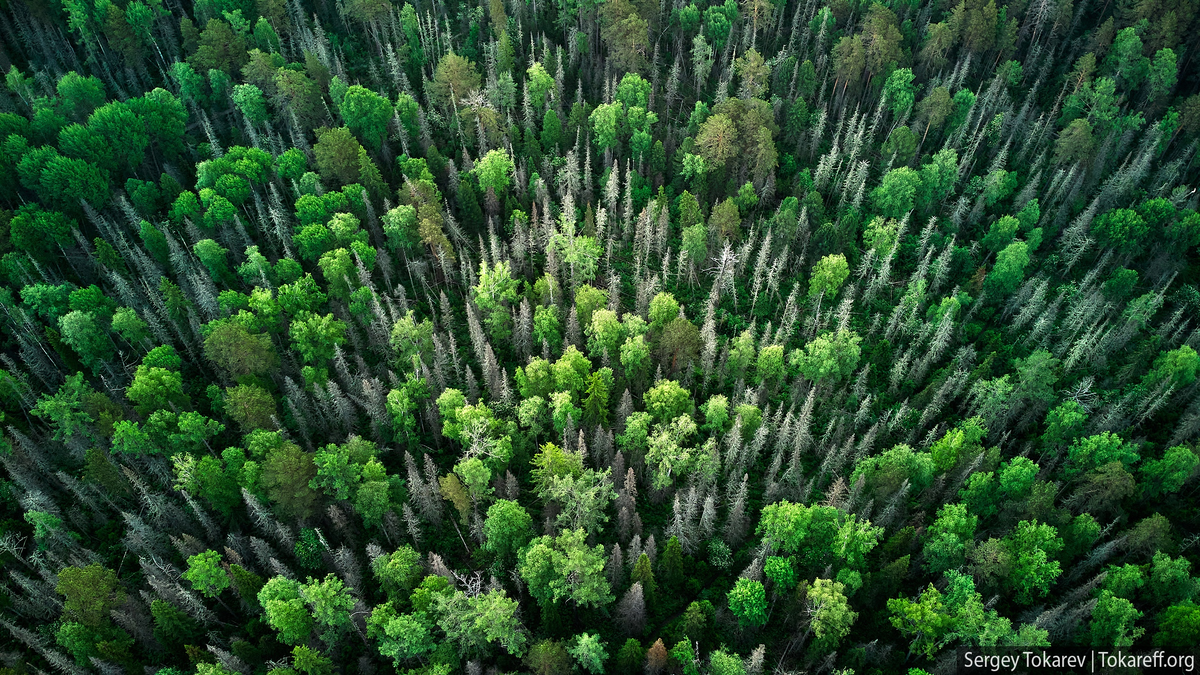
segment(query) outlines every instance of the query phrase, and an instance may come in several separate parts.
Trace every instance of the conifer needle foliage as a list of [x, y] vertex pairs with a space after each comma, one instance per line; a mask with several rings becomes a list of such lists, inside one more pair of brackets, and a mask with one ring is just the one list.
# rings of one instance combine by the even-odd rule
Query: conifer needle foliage
[[0, 674], [290, 675], [689, 674], [943, 672], [961, 645], [1193, 647], [1200, 642], [1198, 470], [1200, 466], [1200, 247], [1196, 155], [1200, 147], [1200, 13], [1192, 0], [734, 1], [200, 0], [0, 1], [0, 515]]

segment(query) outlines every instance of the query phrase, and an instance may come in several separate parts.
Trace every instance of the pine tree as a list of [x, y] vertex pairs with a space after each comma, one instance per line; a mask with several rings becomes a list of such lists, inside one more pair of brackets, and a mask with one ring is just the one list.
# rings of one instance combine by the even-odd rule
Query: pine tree
[[642, 584], [639, 580], [631, 586], [623, 597], [618, 606], [617, 612], [622, 629], [627, 635], [636, 636], [644, 632], [646, 617], [646, 608]]
[[610, 586], [616, 588], [623, 584], [625, 569], [625, 562], [620, 544], [616, 543], [609, 555], [605, 570]]
[[730, 494], [727, 500], [730, 505], [723, 532], [723, 540], [731, 546], [738, 544], [745, 535], [747, 526], [746, 502], [748, 487], [748, 474], [744, 474], [741, 482], [735, 489], [732, 483], [729, 484]]

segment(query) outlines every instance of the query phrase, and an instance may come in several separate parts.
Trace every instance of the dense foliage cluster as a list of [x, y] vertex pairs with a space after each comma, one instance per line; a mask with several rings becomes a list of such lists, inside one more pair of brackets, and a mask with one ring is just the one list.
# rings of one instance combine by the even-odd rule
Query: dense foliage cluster
[[1200, 225], [1194, 161], [1200, 145], [1200, 17], [1192, 0], [674, 0], [479, 0], [0, 0], [0, 361], [0, 674], [329, 675], [333, 673], [759, 675], [765, 672], [946, 673], [958, 645], [1194, 645], [1200, 642], [1196, 441], [1200, 440]]

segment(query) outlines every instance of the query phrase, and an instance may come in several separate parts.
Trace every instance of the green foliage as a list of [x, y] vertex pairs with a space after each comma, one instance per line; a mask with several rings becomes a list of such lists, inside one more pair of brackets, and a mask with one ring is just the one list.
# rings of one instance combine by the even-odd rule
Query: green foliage
[[505, 560], [512, 559], [531, 539], [532, 518], [524, 508], [515, 502], [501, 499], [497, 501], [488, 508], [484, 526], [484, 534], [485, 538], [484, 549]]
[[697, 431], [697, 426], [689, 415], [683, 414], [669, 421], [655, 426], [652, 434], [647, 439], [646, 463], [653, 471], [652, 485], [657, 489], [664, 489], [675, 479], [699, 471], [701, 475], [710, 474], [715, 470], [715, 462], [711, 455], [715, 447], [711, 443], [703, 448], [685, 447]]
[[279, 576], [269, 579], [257, 593], [257, 600], [263, 608], [266, 623], [278, 632], [279, 640], [287, 644], [297, 644], [307, 639], [313, 627], [313, 620], [301, 596], [302, 585], [296, 581]]
[[1200, 607], [1190, 601], [1166, 608], [1160, 616], [1159, 623], [1160, 630], [1154, 635], [1154, 646], [1171, 647], [1185, 647], [1193, 645], [1200, 634]]
[[715, 650], [709, 656], [709, 670], [714, 675], [745, 675], [746, 669], [742, 659], [736, 654], [730, 654], [722, 650]]
[[908, 126], [902, 125], [894, 129], [881, 147], [881, 152], [886, 156], [891, 156], [898, 164], [907, 164], [911, 162], [917, 150], [919, 138]]
[[922, 177], [913, 169], [906, 167], [900, 167], [891, 170], [884, 176], [880, 185], [872, 191], [871, 195], [875, 206], [883, 216], [891, 218], [901, 218], [914, 207], [917, 194], [922, 185]]
[[126, 396], [135, 406], [140, 414], [147, 415], [157, 410], [169, 408], [181, 408], [189, 405], [189, 397], [184, 393], [181, 374], [159, 367], [140, 365], [136, 369], [133, 381], [126, 391]]
[[864, 458], [857, 463], [849, 481], [854, 484], [861, 476], [865, 482], [865, 486], [876, 494], [891, 494], [907, 481], [913, 490], [920, 491], [931, 483], [935, 466], [932, 455], [926, 452], [916, 452], [909, 445], [899, 444], [877, 456]]
[[275, 400], [268, 391], [256, 385], [244, 384], [225, 390], [223, 399], [225, 412], [245, 431], [251, 431], [255, 429], [273, 429], [276, 425], [277, 408]]
[[1029, 245], [1022, 241], [1016, 241], [1008, 245], [997, 254], [996, 262], [984, 281], [984, 290], [991, 296], [1004, 296], [1014, 292], [1024, 279], [1026, 266], [1030, 263]]
[[279, 440], [266, 453], [262, 465], [261, 484], [268, 497], [275, 502], [283, 513], [290, 516], [305, 517], [311, 513], [317, 501], [318, 494], [308, 486], [317, 471], [311, 453], [304, 453], [297, 445]]
[[987, 429], [983, 425], [983, 420], [977, 416], [968, 420], [949, 432], [931, 446], [930, 451], [935, 466], [942, 471], [948, 471], [958, 464], [959, 460], [965, 456], [970, 458], [982, 449], [981, 441], [987, 433]]
[[268, 335], [251, 333], [242, 322], [234, 320], [220, 320], [205, 325], [204, 353], [209, 360], [235, 381], [250, 376], [264, 375], [276, 365], [277, 358], [273, 343]]
[[1116, 435], [1108, 431], [1097, 435], [1079, 439], [1068, 448], [1068, 453], [1071, 463], [1071, 470], [1076, 473], [1092, 470], [1115, 460], [1129, 466], [1138, 461], [1139, 455], [1135, 448]]
[[311, 579], [299, 588], [299, 596], [311, 607], [311, 615], [316, 626], [322, 629], [321, 637], [328, 644], [333, 645], [340, 635], [351, 628], [350, 612], [354, 607], [355, 601], [345, 584], [332, 573], [320, 581]]
[[1041, 402], [1048, 403], [1055, 398], [1053, 386], [1059, 378], [1057, 370], [1061, 362], [1045, 350], [1037, 350], [1025, 359], [1018, 359], [1014, 362], [1019, 375], [1018, 395]]
[[576, 661], [582, 669], [590, 673], [599, 674], [604, 673], [604, 665], [608, 657], [604, 643], [600, 641], [598, 635], [585, 632], [574, 638], [568, 648], [568, 652]]
[[1128, 647], [1133, 645], [1134, 641], [1142, 635], [1145, 629], [1133, 627], [1134, 622], [1141, 617], [1142, 613], [1137, 611], [1129, 600], [1118, 597], [1108, 590], [1102, 590], [1093, 610], [1090, 631], [1091, 643], [1095, 646], [1105, 646]]
[[345, 444], [339, 445], [330, 444], [314, 453], [313, 461], [317, 468], [316, 476], [309, 483], [314, 490], [320, 490], [336, 499], [345, 500], [352, 499], [369, 470], [368, 466], [375, 460], [376, 450], [374, 443], [352, 436]]
[[185, 644], [189, 644], [201, 636], [201, 627], [184, 612], [169, 603], [156, 598], [151, 604], [150, 609], [154, 624], [153, 635], [159, 643], [173, 649], [180, 649]]
[[937, 574], [949, 569], [956, 569], [965, 563], [967, 555], [973, 545], [978, 520], [977, 516], [969, 512], [964, 504], [946, 504], [939, 509], [937, 519], [931, 527], [924, 548], [925, 564], [930, 573]]
[[805, 345], [804, 351], [796, 350], [789, 357], [790, 364], [801, 372], [808, 379], [817, 382], [826, 381], [837, 382], [848, 378], [857, 367], [861, 354], [860, 344], [862, 339], [852, 331], [840, 330], [835, 333], [827, 333], [817, 337]]
[[617, 144], [619, 130], [624, 116], [624, 106], [617, 104], [603, 104], [596, 107], [592, 112], [589, 118], [596, 142], [603, 149], [613, 148]]
[[912, 83], [914, 79], [914, 75], [911, 69], [899, 68], [891, 73], [884, 85], [884, 95], [888, 101], [893, 114], [898, 116], [909, 110], [915, 101], [915, 92]]
[[1190, 576], [1191, 562], [1184, 557], [1172, 558], [1161, 550], [1154, 554], [1150, 571], [1148, 588], [1150, 596], [1158, 603], [1166, 605], [1191, 600], [1200, 591], [1197, 581]]
[[1143, 244], [1144, 239], [1149, 232], [1149, 228], [1140, 214], [1130, 209], [1114, 209], [1098, 216], [1093, 222], [1091, 230], [1098, 241], [1102, 245], [1122, 250], [1134, 251], [1140, 248]]
[[739, 578], [734, 586], [728, 593], [727, 597], [730, 610], [738, 620], [741, 627], [746, 628], [758, 627], [766, 624], [767, 612], [767, 606], [765, 590], [760, 582], [743, 578]]
[[1156, 384], [1163, 383], [1176, 387], [1182, 387], [1192, 383], [1200, 372], [1200, 357], [1193, 348], [1186, 344], [1176, 349], [1162, 354], [1156, 360], [1153, 368], [1143, 380], [1145, 384]]
[[[9, 223], [9, 234], [12, 245], [41, 261], [46, 262], [71, 240], [71, 228], [78, 226], [73, 220], [61, 212], [44, 210], [34, 205], [27, 205], [18, 208]], [[48, 180], [68, 177], [58, 174], [73, 167], [54, 163], [68, 161], [60, 158], [52, 161], [42, 173], [42, 184], [49, 191], [53, 186], [48, 185]], [[91, 202], [95, 202], [90, 185], [82, 184], [60, 188]], [[80, 180], [95, 178], [90, 175], [80, 176]], [[75, 167], [86, 173], [86, 167]], [[103, 202], [97, 202], [96, 206], [103, 206]], [[67, 192], [55, 192], [65, 196]]]
[[863, 564], [865, 555], [875, 548], [883, 528], [873, 527], [867, 521], [858, 521], [856, 516], [846, 517], [837, 510], [826, 506], [808, 506], [781, 501], [764, 508], [755, 533], [762, 536], [764, 545], [790, 554], [795, 553], [806, 564], [815, 564], [836, 559], [857, 567]]
[[858, 613], [851, 611], [842, 583], [823, 579], [816, 579], [807, 591], [807, 600], [812, 610], [812, 628], [817, 641], [824, 648], [831, 648], [849, 633], [852, 625], [858, 617]]
[[481, 188], [485, 190], [492, 190], [498, 195], [502, 194], [510, 182], [510, 175], [514, 170], [513, 160], [505, 150], [491, 150], [476, 162], [474, 170]]
[[1189, 2], [1124, 1], [1086, 12], [1076, 3], [816, 3], [797, 24], [796, 7], [750, 0], [660, 6], [643, 0], [425, 7], [416, 3], [202, 0], [182, 13], [153, 0], [18, 7], [0, 117], [0, 304], [5, 316], [0, 395], [0, 532], [6, 572], [4, 670], [318, 675], [391, 666], [407, 675], [496, 672], [760, 675], [759, 671], [925, 673], [960, 646], [1192, 646], [1200, 640], [1193, 561], [1198, 377], [1194, 147], [1200, 131]]
[[1104, 580], [1103, 588], [1118, 597], [1133, 600], [1137, 590], [1145, 585], [1144, 573], [1141, 568], [1135, 565], [1126, 564], [1121, 566], [1110, 565]]
[[798, 580], [793, 559], [776, 556], [769, 556], [764, 565], [764, 573], [771, 581], [773, 585], [773, 591], [777, 594], [786, 593], [797, 585]]
[[1046, 443], [1057, 444], [1066, 444], [1082, 436], [1083, 426], [1088, 418], [1088, 414], [1081, 404], [1073, 400], [1069, 400], [1048, 412], [1046, 419], [1046, 431], [1042, 438]]
[[479, 653], [496, 643], [510, 655], [519, 657], [525, 653], [528, 636], [517, 615], [518, 603], [508, 597], [503, 590], [494, 590], [468, 598], [463, 592], [438, 596], [436, 601], [439, 627], [445, 632], [448, 639], [458, 644], [461, 650], [467, 653]]
[[998, 252], [1009, 245], [1012, 241], [1021, 223], [1018, 219], [1011, 216], [1003, 216], [992, 223], [987, 233], [981, 241], [984, 246], [993, 252]]
[[613, 658], [614, 662], [614, 672], [623, 673], [631, 673], [643, 667], [646, 651], [642, 646], [639, 640], [635, 638], [628, 638]]
[[228, 576], [221, 567], [221, 555], [215, 551], [209, 550], [188, 558], [188, 568], [182, 576], [189, 581], [193, 587], [207, 597], [216, 597], [225, 589], [229, 587], [230, 583]]
[[388, 238], [388, 244], [393, 250], [414, 249], [418, 247], [421, 242], [417, 221], [416, 209], [410, 205], [401, 205], [388, 211], [383, 217], [384, 225], [384, 231]]
[[953, 626], [953, 618], [947, 613], [942, 594], [931, 583], [920, 595], [916, 601], [899, 598], [888, 599], [887, 607], [891, 615], [890, 620], [894, 627], [906, 636], [913, 636], [911, 651], [931, 657], [940, 646], [940, 642]]
[[571, 672], [571, 666], [570, 655], [564, 645], [560, 641], [546, 639], [538, 642], [532, 646], [524, 661], [536, 675], [564, 675]]
[[831, 301], [834, 296], [849, 275], [849, 268], [845, 256], [841, 254], [825, 256], [814, 265], [810, 281], [808, 294], [810, 298], [827, 295]]
[[387, 99], [364, 87], [357, 85], [353, 85], [348, 88], [338, 104], [338, 109], [351, 132], [367, 147], [376, 148], [380, 146], [387, 133], [387, 126], [394, 112], [393, 106]]
[[289, 333], [293, 346], [300, 354], [306, 363], [320, 366], [332, 358], [336, 347], [345, 342], [346, 324], [329, 314], [323, 316], [313, 313], [306, 313], [296, 317], [291, 323]]
[[95, 563], [85, 567], [65, 567], [59, 570], [55, 592], [64, 597], [62, 606], [64, 619], [92, 628], [99, 628], [107, 624], [110, 619], [109, 612], [123, 603], [126, 595], [119, 583], [117, 575], [114, 571]]
[[1051, 558], [1063, 549], [1063, 542], [1053, 526], [1035, 521], [1020, 521], [1014, 531], [1004, 541], [1012, 561], [1012, 566], [1008, 582], [1015, 592], [1018, 602], [1027, 603], [1032, 602], [1034, 598], [1043, 597], [1048, 593], [1049, 586], [1062, 572], [1060, 562]]
[[584, 542], [586, 535], [583, 529], [564, 531], [556, 537], [544, 536], [537, 538], [519, 553], [517, 568], [528, 586], [529, 592], [543, 607], [565, 600], [579, 607], [602, 606], [612, 601], [610, 588], [602, 573], [604, 566], [603, 546], [588, 547]]
[[1200, 458], [1192, 449], [1185, 446], [1173, 446], [1167, 450], [1161, 459], [1145, 461], [1141, 467], [1146, 493], [1152, 496], [1177, 492], [1195, 473], [1196, 469], [1200, 464]]
[[90, 368], [94, 373], [99, 371], [103, 364], [113, 354], [113, 345], [94, 315], [77, 310], [68, 313], [59, 319], [58, 325], [63, 341], [73, 349], [79, 357], [82, 364]]
[[658, 422], [669, 422], [682, 415], [690, 414], [694, 408], [689, 392], [673, 380], [664, 380], [646, 392], [644, 399], [646, 411]]
[[679, 314], [680, 306], [678, 302], [671, 293], [657, 293], [650, 303], [649, 308], [650, 330], [660, 330], [667, 324], [674, 320]]
[[508, 339], [510, 332], [511, 317], [507, 306], [516, 299], [519, 282], [512, 278], [509, 264], [504, 261], [489, 268], [487, 262], [480, 262], [479, 283], [473, 288], [475, 301], [480, 310], [484, 312], [484, 321], [492, 338], [501, 341]]

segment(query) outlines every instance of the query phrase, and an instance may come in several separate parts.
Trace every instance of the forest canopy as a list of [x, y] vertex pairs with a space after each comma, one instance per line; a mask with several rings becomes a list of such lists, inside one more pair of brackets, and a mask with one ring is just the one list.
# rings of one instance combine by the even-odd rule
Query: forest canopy
[[0, 673], [200, 675], [503, 675], [757, 675], [802, 672], [917, 675], [952, 671], [959, 646], [1193, 648], [1200, 643], [1200, 449], [1200, 219], [1195, 160], [1200, 146], [1200, 16], [1189, 0], [723, 1], [210, 0], [0, 1], [0, 597]]

